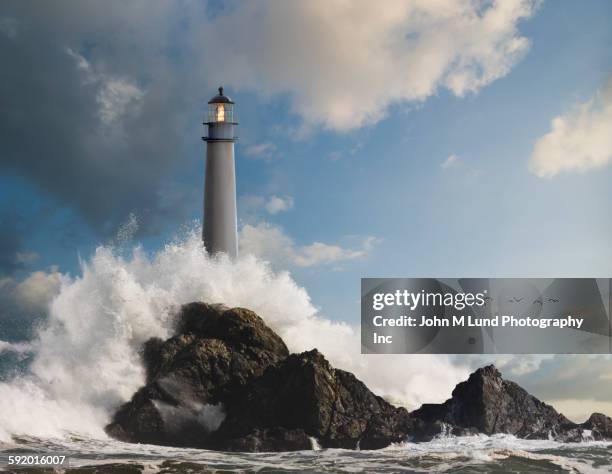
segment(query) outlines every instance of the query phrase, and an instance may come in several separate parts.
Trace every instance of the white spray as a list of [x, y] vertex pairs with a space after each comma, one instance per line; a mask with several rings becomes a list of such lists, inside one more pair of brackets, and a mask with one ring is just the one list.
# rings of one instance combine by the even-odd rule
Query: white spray
[[8, 441], [12, 435], [21, 434], [44, 437], [60, 437], [69, 432], [104, 438], [103, 428], [118, 405], [127, 400], [145, 382], [139, 351], [145, 341], [153, 336], [170, 337], [173, 327], [173, 316], [180, 305], [193, 301], [221, 302], [229, 306], [247, 307], [260, 315], [285, 341], [292, 353], [317, 348], [337, 367], [352, 371], [375, 392], [412, 409], [424, 401], [440, 401], [449, 396], [453, 386], [468, 375], [468, 369], [458, 369], [444, 356], [361, 356], [358, 329], [345, 323], [332, 321], [319, 315], [305, 290], [297, 285], [287, 272], [274, 273], [267, 264], [247, 255], [234, 262], [221, 258], [210, 258], [203, 249], [198, 235], [191, 233], [182, 241], [170, 244], [150, 257], [138, 246], [126, 257], [121, 257], [109, 247], [100, 246], [90, 260], [82, 263], [82, 274], [75, 278], [63, 277], [59, 293], [50, 305], [48, 322], [32, 343], [34, 358], [29, 374], [0, 385], [0, 440]]

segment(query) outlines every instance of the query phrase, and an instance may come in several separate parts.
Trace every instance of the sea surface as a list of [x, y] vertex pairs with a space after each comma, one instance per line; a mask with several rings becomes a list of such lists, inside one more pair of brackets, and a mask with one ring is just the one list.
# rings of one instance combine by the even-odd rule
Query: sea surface
[[[288, 473], [334, 472], [359, 473], [507, 473], [589, 473], [612, 472], [612, 442], [590, 442], [566, 444], [549, 441], [521, 440], [509, 435], [483, 436], [485, 435], [466, 437], [443, 437], [427, 443], [403, 443], [374, 451], [358, 451], [338, 449], [317, 449], [310, 451], [279, 453], [226, 453], [203, 450], [170, 448], [150, 445], [135, 445], [115, 441], [69, 436], [65, 439], [40, 439], [28, 437], [19, 438], [10, 443], [0, 443], [0, 472], [36, 473], [42, 472], [91, 473], [225, 473], [229, 472]], [[64, 454], [70, 458], [69, 466], [54, 470], [28, 467], [16, 468], [6, 466], [7, 455], [42, 454]]]

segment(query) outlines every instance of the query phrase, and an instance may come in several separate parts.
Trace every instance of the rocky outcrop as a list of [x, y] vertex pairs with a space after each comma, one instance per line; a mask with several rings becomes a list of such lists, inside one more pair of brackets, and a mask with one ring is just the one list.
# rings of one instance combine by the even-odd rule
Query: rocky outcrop
[[106, 429], [108, 434], [122, 441], [240, 451], [270, 451], [311, 449], [315, 438], [322, 447], [379, 448], [403, 439], [410, 419], [406, 409], [394, 407], [373, 393], [352, 374], [336, 369], [316, 350], [290, 356], [283, 341], [253, 312], [243, 309], [192, 303], [182, 308], [177, 325], [178, 334], [166, 341], [151, 339], [145, 345], [143, 353], [147, 384], [119, 409]]
[[582, 429], [590, 431], [590, 433], [585, 433], [585, 436], [597, 440], [608, 439], [612, 439], [612, 418], [609, 417], [600, 413], [593, 413], [586, 422], [581, 425]]
[[408, 412], [404, 409], [394, 407], [380, 397], [376, 396], [352, 374], [332, 367], [322, 354], [316, 350], [291, 355], [275, 366], [270, 367], [262, 376], [252, 382], [249, 387], [237, 401], [231, 405], [226, 418], [217, 433], [227, 448], [243, 450], [261, 450], [256, 434], [258, 430], [274, 430], [281, 435], [286, 435], [278, 430], [302, 430], [308, 436], [316, 438], [321, 446], [354, 449], [358, 447], [365, 449], [380, 448], [403, 439], [410, 423]]
[[563, 441], [612, 438], [612, 419], [600, 414], [593, 414], [585, 423], [578, 425], [528, 393], [514, 382], [504, 380], [494, 365], [478, 369], [455, 388], [450, 399], [441, 404], [426, 404], [412, 413], [392, 405], [372, 392], [351, 373], [335, 368], [316, 350], [290, 355], [283, 341], [251, 310], [199, 303], [192, 303], [182, 307], [177, 319], [177, 335], [167, 340], [151, 339], [144, 345], [143, 356], [146, 372], [146, 385], [137, 391], [129, 402], [120, 407], [106, 429], [108, 434], [122, 441], [235, 451], [286, 451], [312, 449], [316, 442], [323, 448], [378, 449], [403, 440], [427, 441], [440, 434], [457, 435], [508, 433], [523, 438], [553, 438]]
[[580, 437], [579, 426], [569, 420], [550, 406], [531, 395], [515, 383], [503, 379], [500, 372], [492, 365], [479, 369], [470, 375], [467, 381], [459, 383], [452, 392], [452, 398], [441, 404], [425, 404], [410, 415], [424, 422], [421, 425], [427, 428], [427, 433], [417, 434], [423, 440], [436, 433], [431, 424], [437, 423], [441, 430], [445, 430], [452, 434], [481, 433], [487, 434], [502, 433], [512, 434], [518, 437], [544, 439], [551, 437], [568, 440]]
[[240, 308], [228, 309], [221, 306], [194, 303], [183, 306], [178, 322], [178, 334], [165, 342], [158, 339], [151, 339], [144, 346], [144, 360], [148, 383], [136, 393], [132, 399], [118, 410], [106, 431], [109, 435], [124, 441], [179, 446], [205, 447], [210, 434], [218, 427], [223, 418], [223, 404], [227, 403], [253, 379], [261, 375], [267, 367], [287, 357], [288, 351], [283, 341], [253, 312]]

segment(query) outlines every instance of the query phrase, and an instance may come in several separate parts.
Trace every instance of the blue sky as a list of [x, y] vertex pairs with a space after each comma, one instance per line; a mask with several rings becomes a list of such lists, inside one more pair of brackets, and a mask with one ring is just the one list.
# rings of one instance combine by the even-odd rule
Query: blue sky
[[[310, 121], [308, 115], [296, 108], [291, 91], [263, 92], [252, 86], [233, 87], [232, 68], [228, 66], [226, 91], [237, 102], [240, 141], [236, 150], [241, 224], [277, 226], [298, 247], [320, 242], [360, 254], [305, 267], [282, 261], [276, 267], [289, 267], [298, 282], [307, 288], [315, 303], [329, 317], [357, 322], [360, 276], [609, 276], [612, 269], [611, 166], [565, 171], [545, 179], [530, 172], [529, 163], [536, 141], [550, 131], [552, 118], [570, 113], [579, 104], [589, 100], [605, 85], [612, 68], [611, 3], [602, 1], [585, 4], [566, 1], [542, 3], [526, 18], [516, 22], [516, 34], [530, 42], [523, 55], [500, 77], [460, 97], [443, 86], [419, 100], [392, 100], [384, 106], [384, 117], [368, 117], [348, 130]], [[39, 255], [15, 269], [16, 278], [57, 265], [62, 272], [78, 272], [78, 256], [88, 256], [97, 245], [108, 241], [130, 211], [140, 219], [141, 204], [132, 209], [128, 198], [119, 211], [92, 217], [67, 193], [59, 193], [36, 177], [35, 164], [26, 169], [4, 159], [0, 190], [5, 231], [17, 230], [19, 243], [6, 251]], [[148, 191], [152, 202], [161, 194], [180, 195], [181, 211], [173, 216], [171, 209], [138, 238], [152, 252], [170, 238], [181, 224], [200, 217], [204, 165], [201, 121], [206, 99], [214, 94], [213, 82], [225, 74], [217, 70], [212, 78], [198, 90], [199, 95], [182, 97], [185, 108], [175, 115], [180, 123], [174, 137], [173, 155]], [[172, 30], [167, 61], [178, 62], [188, 53], [180, 26]], [[97, 59], [88, 53], [86, 28], [70, 47], [92, 65]], [[290, 209], [271, 214], [262, 207], [273, 195], [293, 204]], [[27, 34], [28, 12], [17, 9], [4, 17], [17, 19]], [[55, 157], [35, 149], [40, 164]], [[325, 86], [341, 93], [342, 84], [331, 83]], [[36, 127], [26, 133], [36, 141]], [[259, 198], [259, 205], [244, 205]], [[62, 139], [52, 145], [62, 147]], [[375, 237], [364, 247], [367, 237]]]

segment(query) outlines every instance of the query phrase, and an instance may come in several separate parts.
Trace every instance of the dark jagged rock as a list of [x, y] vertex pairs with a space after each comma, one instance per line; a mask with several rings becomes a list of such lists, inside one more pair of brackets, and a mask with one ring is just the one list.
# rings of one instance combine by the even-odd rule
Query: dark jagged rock
[[403, 440], [409, 418], [406, 410], [394, 407], [373, 393], [352, 374], [332, 367], [324, 357], [316, 350], [291, 355], [277, 365], [269, 367], [263, 375], [252, 382], [241, 398], [231, 405], [226, 418], [216, 434], [223, 440], [238, 440], [230, 443], [245, 446], [241, 439], [251, 437], [260, 429], [274, 429], [283, 428], [293, 430], [301, 429], [309, 436], [316, 438], [322, 447], [336, 447], [353, 449], [359, 446], [365, 449], [378, 448]]
[[432, 434], [432, 423], [440, 423], [441, 429], [446, 429], [455, 434], [463, 434], [464, 430], [468, 430], [486, 434], [503, 433], [512, 434], [518, 437], [544, 439], [551, 437], [572, 439], [579, 436], [579, 427], [550, 406], [531, 395], [514, 382], [504, 380], [494, 365], [478, 369], [470, 375], [467, 381], [459, 383], [452, 392], [452, 398], [441, 404], [425, 404], [419, 409], [411, 413], [412, 417], [421, 420], [427, 429], [417, 438], [426, 439]]
[[252, 311], [242, 308], [235, 308], [229, 309], [221, 305], [210, 305], [203, 303], [190, 303], [182, 307], [177, 330], [178, 334], [191, 334], [205, 338], [222, 340], [230, 346], [245, 350], [250, 348], [264, 350], [284, 357], [288, 355], [287, 347], [281, 338], [265, 324], [261, 318]]
[[311, 449], [315, 438], [323, 447], [334, 447], [375, 449], [403, 439], [412, 421], [405, 409], [394, 407], [373, 393], [351, 373], [336, 369], [316, 350], [290, 356], [284, 343], [256, 314], [244, 309], [193, 303], [182, 307], [177, 324], [177, 335], [165, 341], [155, 338], [146, 342], [143, 352], [146, 372], [146, 385], [137, 391], [130, 401], [119, 408], [107, 429], [108, 434], [124, 441], [242, 451], [267, 451]]
[[261, 375], [267, 367], [285, 358], [289, 354], [285, 344], [254, 312], [240, 308], [231, 309], [200, 303], [192, 303], [183, 307], [178, 320], [179, 334], [164, 342], [158, 339], [152, 339], [145, 344], [143, 356], [146, 368], [147, 385], [137, 391], [132, 400], [120, 407], [107, 429], [109, 435], [124, 441], [169, 445], [202, 447], [206, 445], [209, 432], [217, 427], [222, 417], [222, 403], [226, 403], [252, 379]]
[[593, 413], [586, 422], [584, 422], [581, 426], [583, 429], [591, 431], [591, 437], [596, 440], [607, 439], [612, 439], [612, 418], [600, 413]]
[[108, 434], [123, 441], [235, 451], [285, 451], [311, 449], [316, 441], [323, 447], [378, 449], [403, 440], [426, 441], [441, 434], [461, 436], [482, 433], [487, 434], [506, 433], [525, 438], [552, 438], [562, 441], [612, 438], [612, 419], [600, 414], [593, 414], [585, 423], [578, 425], [528, 393], [514, 382], [504, 380], [494, 365], [478, 369], [465, 381], [456, 386], [450, 399], [441, 404], [426, 404], [412, 413], [393, 406], [372, 392], [351, 373], [335, 368], [316, 350], [290, 355], [282, 339], [264, 324], [261, 318], [249, 310], [197, 303], [182, 306], [177, 321], [177, 335], [165, 341], [155, 337], [145, 343], [143, 350], [147, 384], [138, 390], [129, 402], [120, 407], [106, 429]]

